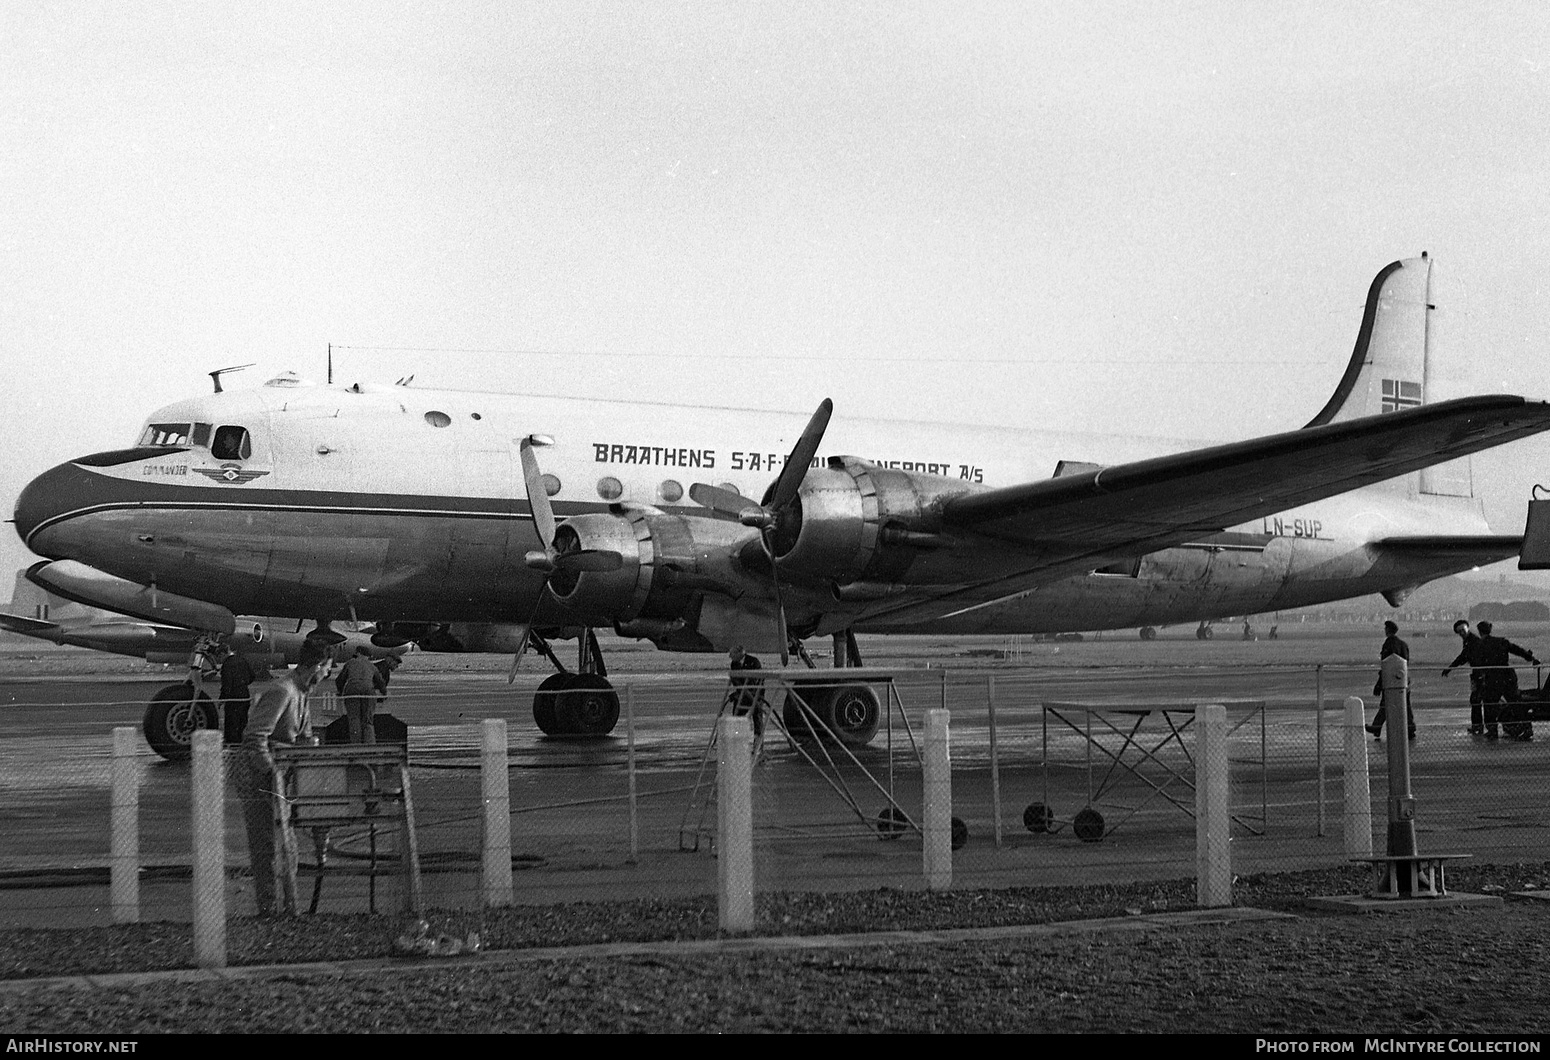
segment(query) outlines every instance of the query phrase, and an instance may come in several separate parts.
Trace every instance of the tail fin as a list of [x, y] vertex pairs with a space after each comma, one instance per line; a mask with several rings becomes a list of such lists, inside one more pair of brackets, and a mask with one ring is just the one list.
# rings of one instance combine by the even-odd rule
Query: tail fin
[[[1370, 287], [1356, 344], [1344, 374], [1328, 402], [1306, 426], [1311, 427], [1411, 408], [1452, 395], [1433, 393], [1440, 373], [1433, 342], [1435, 306], [1431, 301], [1432, 263], [1425, 251], [1420, 257], [1393, 262], [1378, 273]], [[1418, 472], [1418, 493], [1456, 497], [1472, 497], [1472, 475], [1468, 457]]]

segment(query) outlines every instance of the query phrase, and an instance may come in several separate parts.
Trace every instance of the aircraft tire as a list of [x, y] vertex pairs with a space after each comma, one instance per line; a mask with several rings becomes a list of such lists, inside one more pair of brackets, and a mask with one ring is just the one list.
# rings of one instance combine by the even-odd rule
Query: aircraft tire
[[816, 727], [807, 711], [803, 707], [803, 701], [824, 725], [828, 723], [828, 702], [834, 690], [827, 688], [803, 688], [800, 701], [795, 694], [788, 693], [782, 707], [782, 720], [791, 739], [803, 742], [814, 742], [822, 735], [821, 730], [815, 731]]
[[877, 734], [881, 719], [881, 708], [876, 694], [868, 685], [857, 683], [830, 688], [802, 689], [803, 696], [821, 724], [815, 727], [794, 696], [788, 694], [782, 709], [782, 717], [786, 727], [793, 739], [808, 742], [819, 738], [828, 739], [831, 732], [849, 747], [868, 744]]
[[868, 685], [857, 683], [840, 686], [831, 693], [823, 718], [843, 743], [854, 746], [868, 744], [877, 734], [881, 719], [881, 707], [876, 694]]
[[1151, 641], [1156, 639], [1157, 631], [1155, 627], [1151, 626], [1143, 626], [1139, 631], [1139, 636], [1142, 641]]
[[579, 736], [602, 736], [610, 734], [618, 721], [620, 711], [618, 694], [607, 679], [595, 674], [575, 674], [555, 699], [556, 720], [564, 734]]
[[533, 701], [533, 714], [534, 720], [541, 732], [547, 736], [566, 735], [560, 726], [557, 714], [557, 705], [560, 693], [568, 688], [573, 675], [566, 673], [554, 673], [542, 681], [535, 693]]
[[969, 832], [966, 824], [961, 818], [953, 817], [950, 820], [950, 845], [952, 850], [958, 850], [965, 846], [969, 837]]
[[218, 709], [203, 690], [196, 694], [192, 686], [186, 682], [161, 688], [149, 702], [143, 716], [143, 733], [153, 751], [169, 761], [187, 760], [191, 755], [192, 733], [198, 729], [219, 729]]

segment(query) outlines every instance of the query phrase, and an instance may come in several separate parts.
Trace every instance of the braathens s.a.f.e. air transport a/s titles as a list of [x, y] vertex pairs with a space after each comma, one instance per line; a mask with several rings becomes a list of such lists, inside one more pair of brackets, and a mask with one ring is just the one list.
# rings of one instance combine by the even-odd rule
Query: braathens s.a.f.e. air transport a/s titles
[[[57, 595], [154, 621], [233, 635], [240, 615], [288, 616], [318, 625], [371, 622], [383, 648], [428, 638], [474, 650], [541, 651], [557, 668], [534, 696], [535, 722], [548, 734], [606, 734], [619, 714], [593, 629], [649, 640], [665, 651], [799, 652], [807, 637], [834, 637], [836, 663], [860, 664], [854, 633], [1011, 634], [1156, 626], [1297, 607], [1377, 592], [1394, 603], [1425, 581], [1519, 554], [1524, 535], [1492, 533], [1472, 485], [1468, 455], [1550, 429], [1550, 404], [1507, 394], [1429, 400], [1441, 353], [1431, 343], [1431, 262], [1426, 256], [1387, 265], [1372, 282], [1351, 361], [1327, 403], [1299, 430], [1209, 445], [1097, 433], [1066, 434], [834, 414], [826, 399], [805, 426], [785, 413], [427, 389], [398, 384], [314, 385], [287, 374], [252, 389], [222, 389], [156, 410], [132, 447], [78, 457], [37, 476], [17, 498], [14, 522], [23, 542], [42, 558], [27, 576]], [[815, 703], [820, 719], [846, 741], [868, 741], [878, 729], [879, 704], [866, 684], [840, 682]], [[580, 672], [567, 673], [549, 646], [557, 638], [579, 637]]]

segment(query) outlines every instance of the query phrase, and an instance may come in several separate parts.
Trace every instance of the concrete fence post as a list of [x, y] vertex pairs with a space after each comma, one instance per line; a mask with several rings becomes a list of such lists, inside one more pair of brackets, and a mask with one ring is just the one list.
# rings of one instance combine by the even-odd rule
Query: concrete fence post
[[192, 733], [192, 770], [193, 928], [196, 965], [205, 968], [222, 968], [226, 966], [226, 859], [224, 825], [225, 782], [223, 756], [223, 734], [218, 730], [199, 729]]
[[755, 920], [754, 901], [752, 815], [752, 733], [749, 718], [725, 716], [718, 721], [717, 834], [718, 911], [720, 930], [728, 932], [746, 932], [752, 930]]
[[110, 810], [111, 852], [110, 875], [110, 895], [113, 921], [118, 924], [139, 922], [139, 786], [138, 731], [135, 727], [115, 727], [113, 731]]
[[481, 726], [481, 780], [483, 812], [482, 891], [484, 906], [488, 908], [511, 906], [513, 897], [512, 849], [507, 722], [502, 718], [483, 719]]
[[1232, 901], [1232, 870], [1230, 844], [1230, 767], [1228, 750], [1226, 709], [1220, 705], [1203, 705], [1197, 708], [1195, 716], [1196, 744], [1197, 905], [1202, 908], [1228, 907]]
[[952, 791], [950, 745], [950, 714], [946, 710], [932, 709], [925, 712], [922, 764], [924, 805], [923, 810], [923, 870], [928, 889], [941, 890], [950, 888], [952, 880]]
[[1364, 702], [1360, 697], [1350, 696], [1344, 700], [1344, 800], [1343, 810], [1345, 854], [1352, 858], [1369, 857], [1373, 852], [1373, 837], [1368, 758], [1365, 724]]

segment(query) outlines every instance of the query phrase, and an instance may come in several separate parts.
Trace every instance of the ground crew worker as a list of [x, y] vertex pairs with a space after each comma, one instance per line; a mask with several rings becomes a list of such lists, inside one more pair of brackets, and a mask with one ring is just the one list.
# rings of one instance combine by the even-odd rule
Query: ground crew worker
[[[1408, 662], [1409, 656], [1408, 644], [1398, 636], [1398, 625], [1392, 621], [1385, 621], [1384, 626], [1386, 637], [1380, 649], [1380, 662], [1392, 655], [1396, 655]], [[1365, 728], [1377, 738], [1381, 738], [1381, 734], [1386, 718], [1386, 703], [1383, 696], [1382, 674], [1381, 669], [1378, 681], [1374, 688], [1374, 694], [1380, 698], [1380, 705], [1372, 723]], [[1408, 737], [1413, 741], [1416, 736], [1416, 724], [1410, 704], [1410, 691], [1406, 687], [1406, 708], [1408, 723]]]
[[1479, 665], [1482, 669], [1482, 710], [1487, 739], [1497, 738], [1497, 722], [1501, 722], [1503, 733], [1510, 738], [1523, 741], [1533, 740], [1531, 722], [1519, 718], [1517, 674], [1510, 664], [1510, 655], [1515, 655], [1536, 666], [1539, 662], [1533, 653], [1503, 638], [1494, 636], [1492, 623], [1483, 620], [1479, 624]]
[[[764, 712], [763, 679], [733, 676], [731, 682], [730, 703], [734, 716], [751, 716], [754, 735], [752, 757], [757, 762], [761, 756], [764, 728]], [[762, 666], [756, 657], [746, 653], [742, 645], [736, 645], [729, 651], [730, 669], [734, 671], [759, 670]]]
[[247, 657], [228, 648], [220, 666], [220, 704], [224, 733], [224, 742], [229, 745], [235, 745], [241, 742], [246, 725], [251, 704], [250, 687], [259, 675]]
[[337, 687], [342, 697], [348, 723], [349, 743], [375, 743], [374, 713], [378, 696], [386, 693], [387, 683], [385, 676], [372, 662], [369, 649], [361, 645], [345, 665], [339, 678]]
[[328, 675], [330, 655], [326, 646], [310, 640], [303, 643], [296, 667], [262, 691], [251, 710], [243, 738], [240, 763], [234, 777], [243, 806], [257, 909], [260, 916], [293, 915], [297, 912], [296, 878], [297, 856], [295, 838], [280, 790], [281, 784], [273, 755], [274, 746], [315, 744], [306, 695]]
[[1480, 638], [1471, 631], [1467, 620], [1460, 619], [1453, 624], [1453, 631], [1461, 637], [1462, 646], [1459, 655], [1440, 672], [1446, 678], [1454, 668], [1466, 664], [1470, 666], [1470, 722], [1469, 731], [1472, 735], [1484, 733], [1481, 687], [1484, 672], [1476, 668], [1480, 665]]

